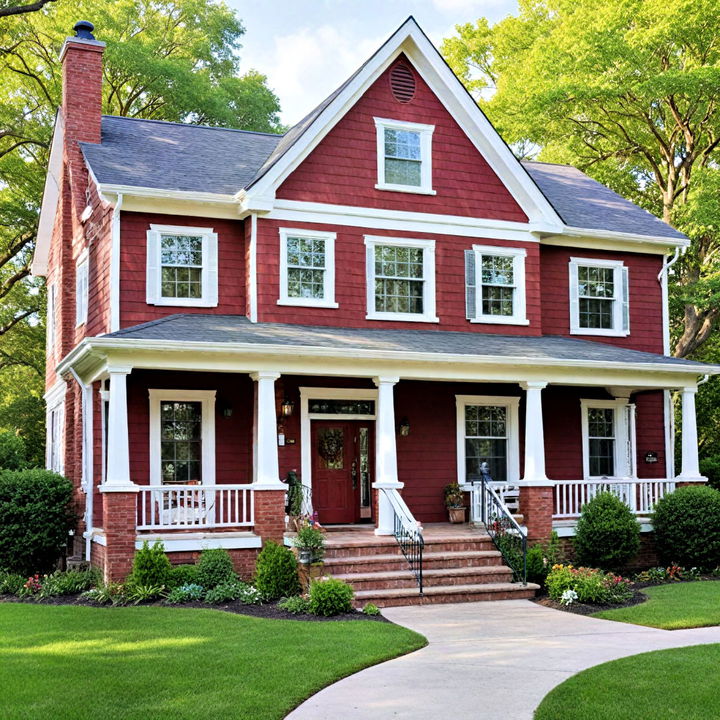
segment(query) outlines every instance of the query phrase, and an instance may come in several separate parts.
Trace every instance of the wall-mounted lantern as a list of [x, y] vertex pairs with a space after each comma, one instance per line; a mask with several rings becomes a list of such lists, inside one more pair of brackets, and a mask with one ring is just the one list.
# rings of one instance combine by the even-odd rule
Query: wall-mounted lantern
[[280, 408], [280, 416], [284, 418], [291, 417], [294, 411], [295, 402], [286, 398], [282, 402]]
[[404, 437], [406, 437], [410, 434], [411, 428], [408, 418], [404, 417], [400, 422], [399, 427], [399, 434]]

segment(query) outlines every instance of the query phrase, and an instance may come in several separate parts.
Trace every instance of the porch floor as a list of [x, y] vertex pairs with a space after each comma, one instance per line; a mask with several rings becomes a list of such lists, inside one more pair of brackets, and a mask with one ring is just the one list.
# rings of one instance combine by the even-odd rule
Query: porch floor
[[[389, 538], [395, 542], [392, 536], [381, 536], [375, 535], [375, 526], [371, 524], [357, 524], [355, 525], [344, 525], [326, 526], [326, 546], [338, 547], [369, 544], [382, 545], [387, 544]], [[470, 523], [430, 523], [422, 525], [422, 533], [426, 544], [451, 541], [483, 540], [489, 539], [483, 526]]]

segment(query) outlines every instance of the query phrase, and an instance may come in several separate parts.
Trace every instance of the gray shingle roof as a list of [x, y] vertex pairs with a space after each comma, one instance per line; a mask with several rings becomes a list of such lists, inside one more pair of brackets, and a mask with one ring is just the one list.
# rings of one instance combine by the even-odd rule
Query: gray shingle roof
[[616, 232], [681, 239], [686, 237], [663, 221], [571, 166], [536, 162], [522, 162], [525, 168], [543, 193], [567, 225], [580, 228], [604, 230]]
[[475, 356], [479, 358], [529, 358], [539, 361], [594, 361], [606, 363], [644, 364], [650, 369], [654, 365], [673, 365], [696, 368], [698, 373], [708, 372], [717, 367], [693, 361], [622, 348], [605, 343], [555, 336], [530, 337], [497, 335], [474, 332], [458, 332], [423, 330], [356, 329], [267, 323], [252, 323], [244, 316], [229, 315], [175, 314], [162, 319], [127, 328], [102, 337], [117, 339], [171, 341], [186, 343], [232, 343], [333, 349], [337, 350], [412, 353], [416, 352]]
[[191, 191], [234, 195], [251, 181], [282, 136], [229, 129], [111, 116], [102, 116], [102, 144], [80, 143], [85, 158], [100, 183], [156, 188], [166, 190]]

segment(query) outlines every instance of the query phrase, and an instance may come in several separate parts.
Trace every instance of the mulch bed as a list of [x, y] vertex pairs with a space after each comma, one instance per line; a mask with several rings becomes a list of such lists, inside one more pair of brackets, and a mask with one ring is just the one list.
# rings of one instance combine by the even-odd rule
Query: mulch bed
[[[155, 607], [205, 609], [218, 610], [260, 618], [302, 621], [359, 621], [392, 622], [381, 615], [371, 616], [358, 611], [327, 617], [308, 614], [291, 614], [277, 607], [276, 602], [259, 605], [247, 605], [237, 601], [233, 601], [216, 605], [199, 602], [171, 605], [166, 604], [160, 601], [138, 603], [138, 606]], [[21, 598], [11, 595], [0, 595], [0, 602], [7, 602], [62, 606], [82, 606], [100, 608], [116, 607], [111, 605], [100, 605], [84, 599], [77, 595], [72, 595], [42, 599], [26, 598]], [[133, 607], [133, 605], [122, 607]]]
[[648, 600], [648, 596], [635, 589], [633, 597], [622, 603], [614, 604], [588, 604], [575, 602], [569, 605], [564, 605], [551, 599], [548, 595], [537, 596], [532, 600], [537, 604], [554, 609], [581, 615], [591, 615], [600, 611], [633, 606], [640, 604]]

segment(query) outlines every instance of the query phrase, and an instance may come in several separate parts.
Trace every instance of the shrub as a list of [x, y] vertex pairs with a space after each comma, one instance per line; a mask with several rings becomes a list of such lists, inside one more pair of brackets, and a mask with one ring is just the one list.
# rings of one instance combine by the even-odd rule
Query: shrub
[[171, 572], [170, 562], [164, 550], [164, 546], [161, 541], [157, 541], [151, 546], [148, 541], [144, 541], [141, 549], [135, 553], [132, 572], [127, 582], [134, 586], [148, 587], [167, 586]]
[[314, 614], [324, 616], [332, 616], [352, 611], [352, 602], [354, 595], [352, 587], [342, 580], [331, 578], [325, 578], [312, 582], [310, 588], [310, 611]]
[[362, 609], [363, 614], [370, 616], [379, 616], [381, 613], [379, 608], [375, 604], [371, 603], [367, 603]]
[[618, 570], [637, 554], [640, 546], [640, 530], [638, 522], [629, 507], [611, 492], [600, 492], [583, 507], [576, 529], [575, 544], [576, 557], [579, 563], [605, 570]]
[[717, 566], [720, 555], [720, 491], [701, 485], [680, 488], [660, 499], [655, 508], [653, 523], [657, 552], [662, 563], [669, 564], [675, 563], [687, 567], [695, 566], [709, 571]]
[[11, 431], [4, 430], [0, 432], [0, 468], [8, 470], [21, 470], [27, 468], [27, 450], [25, 441], [22, 437]]
[[581, 567], [576, 569], [571, 565], [554, 565], [547, 577], [546, 582], [549, 596], [554, 600], [567, 605], [576, 600], [582, 603], [605, 604], [622, 602], [632, 597], [632, 592], [629, 582], [621, 576], [602, 572], [601, 570]]
[[58, 571], [47, 576], [43, 580], [40, 596], [44, 598], [70, 595], [80, 593], [86, 591], [100, 583], [101, 579], [99, 571], [95, 569], [83, 571], [74, 570], [63, 572]]
[[207, 589], [213, 588], [222, 583], [233, 581], [237, 579], [232, 560], [227, 550], [220, 548], [216, 549], [206, 549], [201, 552], [197, 567], [197, 572], [196, 581], [201, 585]]
[[708, 478], [708, 484], [714, 488], [720, 490], [720, 455], [713, 455], [701, 459], [699, 464], [701, 475], [702, 475]]
[[186, 585], [195, 584], [200, 584], [198, 580], [198, 569], [196, 565], [188, 564], [181, 564], [183, 565], [172, 566], [168, 577], [167, 584], [168, 588], [175, 588]]
[[69, 532], [75, 525], [75, 519], [70, 509], [72, 494], [72, 483], [66, 478], [46, 470], [0, 470], [0, 569], [28, 576], [33, 573], [51, 570], [59, 557], [65, 553]]
[[17, 595], [21, 590], [27, 578], [19, 574], [0, 572], [0, 595], [5, 594]]
[[295, 557], [289, 549], [272, 541], [267, 541], [257, 559], [255, 585], [265, 598], [270, 600], [297, 595], [300, 591], [300, 585], [297, 573], [297, 562]]
[[540, 585], [544, 585], [547, 574], [547, 570], [545, 564], [545, 558], [542, 545], [535, 545], [527, 551], [527, 579], [529, 582], [536, 583]]
[[253, 586], [236, 579], [234, 580], [226, 581], [207, 591], [205, 595], [205, 601], [211, 604], [217, 604], [237, 600], [245, 604], [260, 604], [262, 601], [262, 594]]
[[188, 583], [176, 587], [170, 591], [165, 600], [166, 604], [180, 604], [192, 602], [198, 602], [204, 600], [205, 590], [201, 585], [193, 583]]
[[304, 596], [291, 596], [293, 597], [285, 598], [278, 603], [278, 608], [286, 611], [292, 614], [310, 614], [310, 599]]

